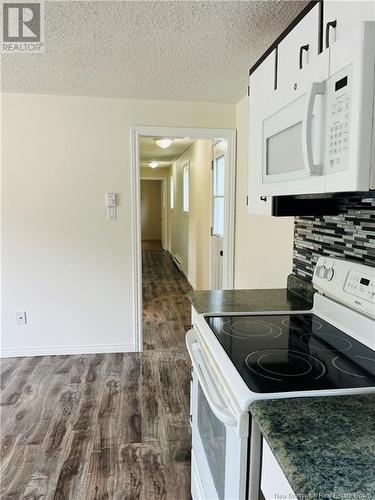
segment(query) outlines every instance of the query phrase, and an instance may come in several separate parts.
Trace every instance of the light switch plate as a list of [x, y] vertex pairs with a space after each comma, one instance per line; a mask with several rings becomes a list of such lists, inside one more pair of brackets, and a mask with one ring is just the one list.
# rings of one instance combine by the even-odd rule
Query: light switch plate
[[116, 208], [115, 206], [113, 207], [107, 207], [107, 220], [111, 222], [116, 221], [117, 217]]
[[105, 196], [106, 202], [106, 207], [115, 207], [116, 205], [116, 193], [112, 192], [108, 192], [107, 194], [106, 192], [106, 198]]

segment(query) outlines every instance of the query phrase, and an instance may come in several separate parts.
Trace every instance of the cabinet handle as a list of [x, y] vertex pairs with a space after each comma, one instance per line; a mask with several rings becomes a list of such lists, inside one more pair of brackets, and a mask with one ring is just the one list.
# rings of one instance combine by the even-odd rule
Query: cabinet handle
[[223, 257], [223, 250], [222, 250], [219, 252], [221, 257], [222, 255]]
[[265, 196], [260, 196], [260, 200], [264, 202], [268, 201], [267, 200], [267, 197]]
[[309, 48], [309, 44], [307, 44], [302, 46], [301, 45], [299, 52], [299, 69], [302, 69], [303, 65], [303, 51], [304, 51], [308, 52]]
[[330, 44], [329, 45], [329, 40], [330, 28], [336, 29], [337, 24], [337, 20], [333, 20], [335, 21], [331, 21], [326, 24], [325, 37], [325, 44], [326, 48], [329, 48]]

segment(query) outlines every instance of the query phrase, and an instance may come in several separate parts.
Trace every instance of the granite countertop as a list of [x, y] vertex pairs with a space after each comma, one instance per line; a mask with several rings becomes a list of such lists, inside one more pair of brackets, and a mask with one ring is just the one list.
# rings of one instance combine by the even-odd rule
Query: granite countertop
[[372, 395], [282, 399], [256, 401], [251, 406], [251, 412], [287, 478], [298, 499], [366, 499], [375, 500], [375, 394]]
[[305, 299], [286, 289], [254, 289], [250, 290], [223, 290], [201, 291], [193, 291], [189, 293], [189, 298], [198, 314], [216, 314], [242, 312], [282, 311], [309, 310], [312, 308], [312, 303]]

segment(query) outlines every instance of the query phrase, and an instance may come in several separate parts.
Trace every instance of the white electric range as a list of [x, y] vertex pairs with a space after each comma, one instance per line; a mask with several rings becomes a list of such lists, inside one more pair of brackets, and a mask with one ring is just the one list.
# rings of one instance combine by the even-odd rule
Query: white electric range
[[298, 397], [329, 396], [375, 392], [375, 268], [344, 260], [320, 257], [312, 279], [315, 290], [313, 309], [305, 311], [280, 311], [217, 315], [193, 314], [193, 328], [186, 334], [186, 341], [193, 368], [191, 399], [192, 429], [192, 500], [240, 500], [248, 498], [248, 475], [250, 456], [250, 424], [249, 407], [253, 400]]

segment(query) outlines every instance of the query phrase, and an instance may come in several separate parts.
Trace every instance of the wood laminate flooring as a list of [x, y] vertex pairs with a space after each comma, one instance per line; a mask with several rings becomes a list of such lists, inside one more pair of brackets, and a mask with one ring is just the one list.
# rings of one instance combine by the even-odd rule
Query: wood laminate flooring
[[3, 359], [1, 365], [1, 444], [0, 459], [1, 485], [0, 496], [2, 500], [121, 500], [126, 499], [159, 500], [182, 500], [190, 498], [190, 446], [189, 401], [190, 364], [184, 344], [185, 331], [190, 322], [190, 306], [185, 294], [190, 288], [186, 280], [173, 264], [169, 256], [164, 251], [148, 251], [143, 253], [144, 353], [130, 353], [32, 357]]

